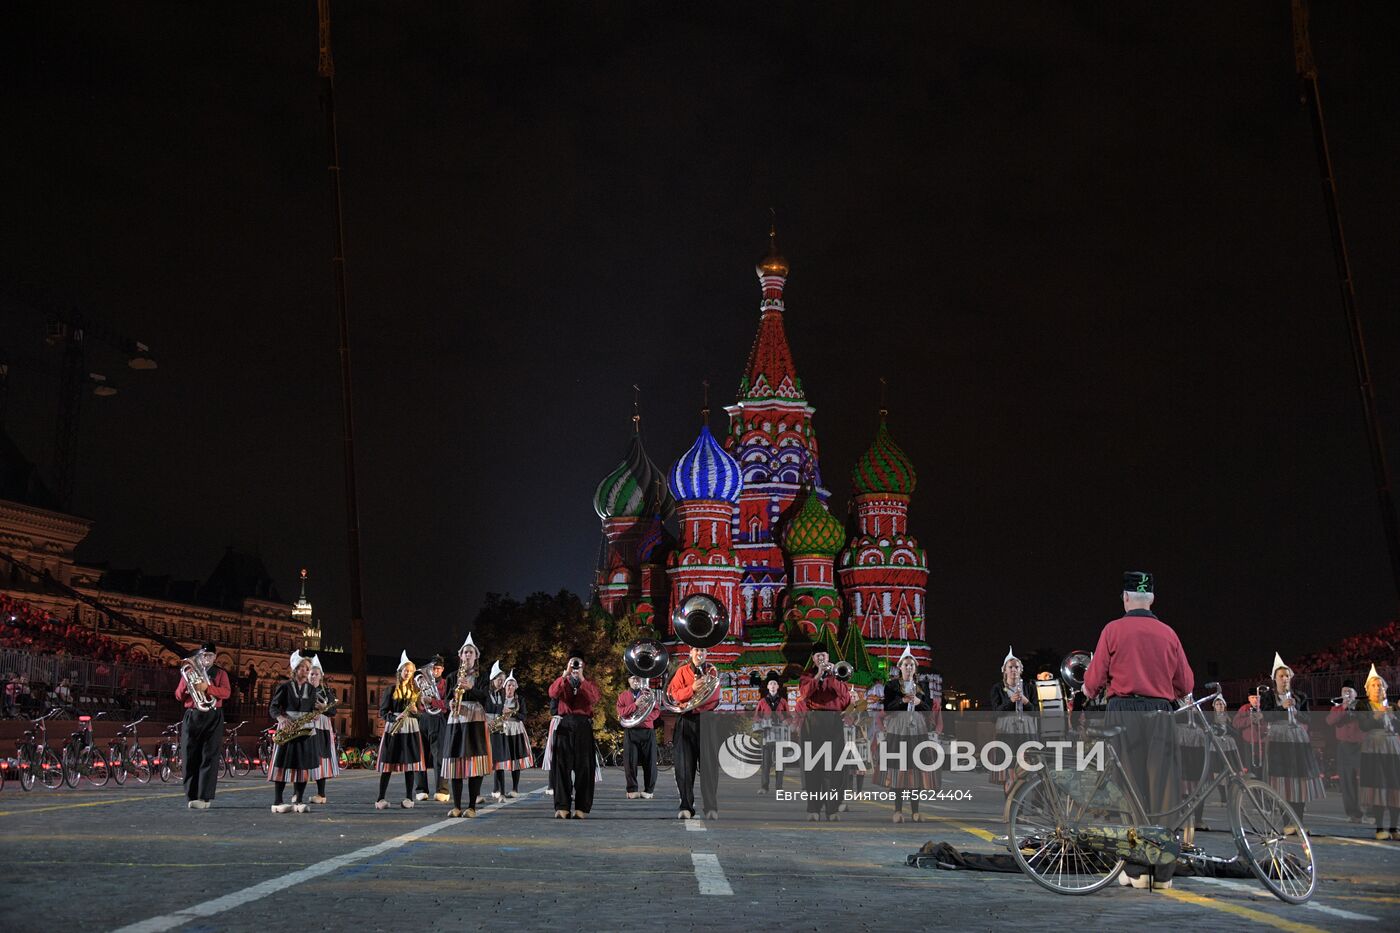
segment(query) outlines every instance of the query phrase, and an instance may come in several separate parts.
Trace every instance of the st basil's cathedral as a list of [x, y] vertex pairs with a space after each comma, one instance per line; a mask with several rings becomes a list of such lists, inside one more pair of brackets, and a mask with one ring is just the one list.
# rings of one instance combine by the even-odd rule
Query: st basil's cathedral
[[878, 682], [908, 644], [924, 670], [931, 659], [924, 626], [928, 569], [925, 551], [907, 529], [908, 507], [917, 482], [914, 466], [890, 434], [883, 409], [872, 442], [851, 470], [850, 527], [828, 511], [811, 406], [796, 369], [786, 336], [784, 290], [790, 270], [770, 230], [770, 251], [756, 267], [761, 293], [758, 330], [733, 404], [726, 406], [730, 426], [722, 440], [711, 433], [707, 413], [694, 444], [663, 472], [644, 450], [637, 414], [625, 458], [598, 484], [593, 503], [605, 536], [594, 588], [595, 602], [614, 619], [630, 614], [639, 625], [652, 628], [669, 644], [677, 643], [669, 618], [682, 601], [696, 592], [708, 593], [726, 606], [730, 619], [729, 637], [709, 654], [730, 682], [748, 686], [751, 676], [803, 665], [817, 644], [852, 664], [856, 683]]

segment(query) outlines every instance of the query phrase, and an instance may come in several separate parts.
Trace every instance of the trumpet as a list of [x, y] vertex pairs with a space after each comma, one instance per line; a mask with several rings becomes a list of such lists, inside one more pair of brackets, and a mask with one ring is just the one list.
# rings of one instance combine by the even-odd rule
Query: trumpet
[[202, 713], [216, 709], [217, 701], [205, 692], [211, 682], [206, 668], [200, 660], [200, 651], [180, 662], [180, 671], [195, 708]]
[[828, 663], [823, 669], [819, 676], [823, 678], [829, 675], [833, 675], [838, 679], [844, 681], [849, 681], [854, 672], [853, 666], [849, 661], [841, 660], [834, 663]]

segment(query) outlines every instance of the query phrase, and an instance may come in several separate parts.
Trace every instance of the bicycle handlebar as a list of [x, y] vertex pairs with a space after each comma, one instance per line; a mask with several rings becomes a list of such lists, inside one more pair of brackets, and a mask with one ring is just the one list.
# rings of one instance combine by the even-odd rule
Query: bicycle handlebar
[[145, 715], [134, 721], [126, 724], [121, 728], [125, 729], [131, 729], [148, 719], [150, 715]]

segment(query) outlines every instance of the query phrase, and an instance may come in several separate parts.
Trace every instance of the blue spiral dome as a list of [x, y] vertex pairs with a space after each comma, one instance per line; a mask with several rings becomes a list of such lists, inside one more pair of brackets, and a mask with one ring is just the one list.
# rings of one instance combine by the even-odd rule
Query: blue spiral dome
[[707, 426], [703, 426], [697, 441], [672, 467], [669, 478], [669, 489], [676, 500], [725, 500], [737, 503], [742, 485], [741, 469], [735, 459], [724, 451]]

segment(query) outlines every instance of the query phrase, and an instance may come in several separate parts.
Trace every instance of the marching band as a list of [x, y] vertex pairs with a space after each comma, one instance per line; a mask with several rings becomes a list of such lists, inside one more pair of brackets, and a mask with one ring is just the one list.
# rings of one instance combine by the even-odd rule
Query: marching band
[[[1271, 684], [1259, 686], [1235, 714], [1219, 694], [1204, 719], [1171, 727], [1172, 702], [1191, 692], [1193, 679], [1176, 635], [1152, 614], [1152, 575], [1133, 571], [1124, 580], [1124, 616], [1106, 626], [1094, 653], [1076, 652], [1061, 668], [1067, 689], [1107, 700], [1109, 727], [1117, 714], [1125, 741], [1136, 739], [1163, 768], [1134, 777], [1153, 813], [1164, 810], [1228, 768], [1267, 782], [1302, 820], [1308, 803], [1326, 795], [1309, 730], [1310, 697], [1293, 685], [1293, 671], [1275, 652]], [[851, 666], [814, 644], [790, 705], [789, 686], [775, 670], [762, 679], [751, 722], [763, 795], [805, 800], [808, 820], [840, 820], [853, 784], [858, 798], [867, 774], [893, 804], [892, 822], [923, 821], [919, 803], [942, 786], [940, 769], [908, 766], [914, 747], [944, 747], [942, 708], [907, 642], [886, 681], [854, 688]], [[449, 817], [475, 817], [485, 776], [493, 775], [492, 802], [518, 798], [521, 772], [536, 765], [518, 679], [498, 662], [482, 677], [480, 650], [469, 633], [458, 652], [459, 669], [445, 680], [441, 655], [419, 668], [402, 652], [394, 687], [381, 695], [377, 809], [388, 809], [386, 794], [393, 772], [404, 774], [403, 809], [430, 798], [451, 803]], [[672, 623], [689, 652], [675, 665], [661, 641], [640, 638], [623, 652], [628, 684], [616, 698], [615, 711], [622, 728], [627, 799], [654, 799], [659, 765], [658, 724], [671, 729], [679, 819], [719, 818], [720, 750], [731, 727], [712, 714], [721, 704], [720, 675], [708, 652], [726, 636], [728, 620], [720, 603], [701, 594], [687, 598]], [[287, 678], [274, 689], [267, 711], [276, 724], [268, 773], [275, 814], [302, 813], [327, 802], [327, 782], [341, 772], [334, 718], [338, 703], [318, 657], [292, 652]], [[1374, 819], [1376, 840], [1400, 840], [1400, 737], [1384, 679], [1372, 664], [1361, 698], [1348, 680], [1326, 719], [1336, 731], [1338, 773], [1348, 817]], [[603, 694], [576, 650], [548, 689], [552, 719], [539, 766], [548, 772], [555, 818], [583, 820], [590, 814], [600, 765], [593, 720]], [[183, 662], [176, 696], [186, 708], [183, 736], [186, 796], [190, 809], [206, 809], [213, 798], [227, 674], [212, 666], [215, 645], [207, 644]], [[1028, 687], [1024, 662], [1009, 648], [988, 706], [998, 714], [993, 735], [1014, 752], [1005, 769], [988, 771], [1009, 796], [1024, 774], [1015, 763], [1015, 751], [1041, 730], [1040, 696], [1054, 696]], [[782, 797], [784, 772], [778, 749], [791, 744], [794, 734], [811, 757], [801, 761], [802, 794]], [[1183, 826], [1183, 844], [1189, 847], [1203, 826], [1203, 799]], [[1124, 715], [1141, 709], [1168, 713], [1157, 718]]]

